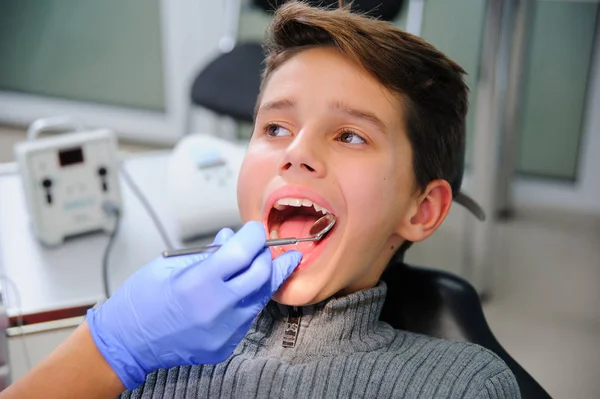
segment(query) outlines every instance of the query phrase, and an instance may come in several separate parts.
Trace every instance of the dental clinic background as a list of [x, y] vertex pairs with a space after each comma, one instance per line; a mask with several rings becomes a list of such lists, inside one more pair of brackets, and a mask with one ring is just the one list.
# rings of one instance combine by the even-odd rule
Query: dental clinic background
[[[240, 226], [235, 197], [235, 180], [253, 125], [208, 108], [191, 97], [195, 81], [212, 62], [239, 44], [259, 42], [271, 16], [248, 0], [138, 0], [122, 1], [28, 0], [0, 2], [0, 271], [2, 307], [0, 314], [0, 387], [17, 379], [59, 345], [82, 321], [85, 310], [115, 290], [130, 274], [168, 248], [204, 242], [222, 226]], [[600, 310], [600, 85], [600, 0], [407, 0], [394, 24], [431, 42], [464, 67], [471, 88], [464, 190], [480, 204], [488, 216], [483, 224], [455, 205], [441, 228], [430, 238], [407, 251], [407, 263], [448, 271], [467, 279], [479, 292], [488, 324], [500, 343], [553, 397], [591, 398], [600, 396]], [[76, 131], [88, 138], [107, 130], [119, 142], [113, 150], [108, 146], [104, 173], [95, 166], [68, 187], [74, 206], [81, 206], [87, 182], [112, 191], [121, 210], [116, 230], [109, 202], [97, 227], [71, 234], [58, 213], [53, 215], [56, 243], [49, 244], [32, 226], [45, 215], [29, 202], [26, 185], [38, 183], [15, 156], [15, 146], [28, 140], [50, 143], [50, 148]], [[84, 161], [76, 150], [90, 144], [80, 137], [60, 159], [66, 164]], [[44, 187], [55, 196], [53, 183], [72, 179], [56, 170]], [[245, 64], [237, 66], [243, 76]]]

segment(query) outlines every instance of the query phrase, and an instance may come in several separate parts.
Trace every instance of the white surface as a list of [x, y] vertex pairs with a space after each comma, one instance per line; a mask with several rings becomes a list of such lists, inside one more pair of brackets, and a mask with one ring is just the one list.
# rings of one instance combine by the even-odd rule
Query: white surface
[[[8, 338], [11, 380], [16, 381], [29, 371], [29, 366], [33, 367], [39, 363], [46, 357], [67, 338], [75, 329], [75, 327], [49, 331], [37, 334], [30, 334], [23, 337], [19, 336]], [[28, 356], [31, 365], [28, 364]]]
[[597, 306], [600, 301], [600, 245], [600, 218], [543, 211], [529, 212], [521, 211], [515, 220], [499, 226], [497, 251], [492, 260], [496, 265], [496, 273], [494, 295], [488, 303], [484, 304], [484, 311], [492, 330], [508, 352], [546, 389], [553, 398], [598, 398], [600, 390], [598, 371], [600, 367], [600, 313]]
[[199, 134], [187, 136], [178, 143], [168, 163], [168, 176], [167, 180], [168, 194], [173, 216], [177, 223], [178, 236], [183, 239], [188, 239], [202, 235], [206, 235], [218, 230], [223, 227], [238, 227], [242, 224], [238, 209], [237, 198], [237, 182], [240, 169], [245, 153], [245, 146], [212, 136]]
[[[101, 260], [108, 238], [105, 234], [96, 233], [69, 239], [62, 246], [55, 248], [46, 248], [37, 241], [32, 233], [18, 175], [0, 175], [0, 263], [2, 270], [18, 286], [21, 305], [20, 310], [14, 292], [6, 292], [5, 299], [8, 315], [16, 315], [20, 311], [27, 313], [93, 303], [103, 299]], [[155, 226], [140, 202], [132, 193], [128, 186], [122, 183], [123, 203], [123, 218], [109, 260], [109, 276], [111, 292], [138, 268], [160, 255], [165, 246]], [[132, 158], [124, 162], [127, 170], [153, 206], [175, 245], [180, 244], [174, 233], [176, 227], [169, 210], [165, 187], [168, 153], [155, 153]]]
[[[0, 91], [0, 120], [8, 124], [27, 125], [36, 119], [58, 115], [66, 115], [77, 117], [89, 126], [106, 127], [118, 131], [121, 138], [158, 143], [174, 143], [183, 135], [185, 114], [189, 101], [189, 93], [194, 75], [204, 65], [212, 59], [217, 52], [219, 39], [223, 36], [223, 14], [225, 10], [222, 2], [186, 0], [175, 1], [161, 0], [161, 25], [163, 52], [162, 56], [164, 76], [165, 112], [115, 107], [109, 105], [89, 103], [4, 91]], [[200, 130], [205, 129], [210, 125], [210, 121], [205, 121], [207, 116], [203, 114]]]

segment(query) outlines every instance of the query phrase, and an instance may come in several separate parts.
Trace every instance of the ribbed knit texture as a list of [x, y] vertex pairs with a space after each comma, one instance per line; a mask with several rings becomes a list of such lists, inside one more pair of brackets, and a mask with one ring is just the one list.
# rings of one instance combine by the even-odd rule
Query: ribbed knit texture
[[394, 329], [379, 319], [386, 292], [386, 284], [380, 283], [377, 287], [310, 306], [299, 308], [302, 315], [294, 348], [284, 348], [282, 344], [289, 314], [294, 309], [271, 301], [255, 321], [251, 329], [230, 358], [221, 364], [174, 368], [151, 373], [144, 384], [134, 391], [124, 393], [121, 398], [287, 398], [361, 398], [520, 398], [520, 393], [515, 378], [503, 361], [490, 351], [470, 343], [442, 340]]

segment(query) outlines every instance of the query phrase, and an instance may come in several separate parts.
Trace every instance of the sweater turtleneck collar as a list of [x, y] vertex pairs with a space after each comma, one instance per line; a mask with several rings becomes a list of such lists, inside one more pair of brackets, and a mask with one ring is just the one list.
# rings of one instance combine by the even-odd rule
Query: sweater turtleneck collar
[[375, 287], [337, 298], [330, 298], [314, 305], [299, 307], [292, 307], [271, 301], [254, 322], [243, 343], [247, 348], [254, 347], [256, 356], [304, 357], [313, 355], [324, 356], [361, 351], [374, 351], [389, 344], [396, 335], [395, 329], [379, 320], [387, 290], [385, 283], [381, 282]]

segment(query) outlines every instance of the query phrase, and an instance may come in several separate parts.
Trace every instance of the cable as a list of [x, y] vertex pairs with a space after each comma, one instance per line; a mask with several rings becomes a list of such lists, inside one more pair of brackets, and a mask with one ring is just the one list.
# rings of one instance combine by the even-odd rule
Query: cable
[[125, 181], [128, 185], [134, 194], [140, 201], [146, 210], [148, 214], [154, 223], [167, 249], [170, 250], [174, 249], [174, 247], [168, 236], [165, 229], [152, 206], [135, 183], [123, 165], [120, 166], [120, 171]]
[[[20, 294], [18, 287], [15, 282], [11, 279], [5, 274], [1, 274], [0, 279], [3, 282], [7, 282], [13, 289], [14, 294], [16, 299], [17, 305], [16, 307], [18, 311], [17, 318], [17, 326], [20, 330], [21, 344], [26, 365], [27, 371], [31, 370], [32, 366], [31, 358], [29, 350], [26, 341], [26, 339], [23, 327], [23, 319], [22, 306]], [[9, 291], [7, 286], [4, 283], [2, 291], [6, 293], [6, 296], [2, 296], [6, 305], [6, 309], [10, 308], [9, 307]]]
[[[175, 249], [168, 236], [165, 229], [157, 215], [154, 209], [141, 191], [125, 168], [121, 162], [119, 170], [124, 180], [134, 194], [142, 204], [148, 214], [155, 225], [166, 247], [170, 250]], [[103, 254], [102, 267], [103, 288], [106, 299], [110, 297], [110, 288], [108, 275], [109, 269], [109, 256], [113, 246], [119, 227], [121, 219], [121, 214], [118, 207], [111, 203], [103, 203], [103, 209], [106, 214], [115, 218], [115, 228], [110, 234], [109, 239]]]
[[110, 296], [110, 291], [109, 280], [108, 276], [109, 256], [117, 234], [119, 228], [121, 216], [118, 207], [111, 203], [103, 203], [103, 209], [106, 214], [115, 217], [115, 225], [113, 231], [110, 233], [108, 242], [104, 250], [102, 261], [102, 268], [103, 288], [105, 296], [108, 299]]

